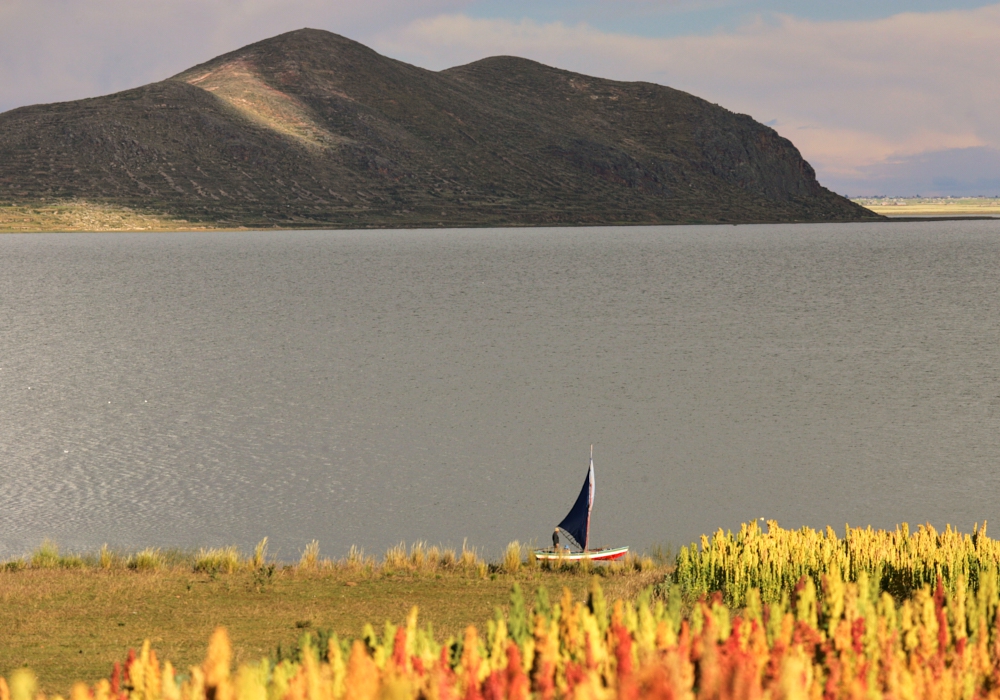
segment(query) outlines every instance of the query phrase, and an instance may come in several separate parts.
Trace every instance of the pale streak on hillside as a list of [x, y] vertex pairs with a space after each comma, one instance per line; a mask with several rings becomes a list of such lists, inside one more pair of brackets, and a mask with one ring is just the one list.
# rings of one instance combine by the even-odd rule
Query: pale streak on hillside
[[177, 77], [189, 84], [206, 90], [225, 102], [251, 121], [310, 147], [325, 149], [348, 140], [325, 129], [314, 119], [309, 108], [298, 99], [267, 84], [249, 61], [235, 60], [207, 72], [194, 75], [187, 73]]
[[177, 231], [217, 229], [221, 227], [212, 224], [194, 223], [178, 218], [137, 211], [127, 207], [76, 200], [67, 202], [38, 202], [31, 204], [0, 206], [0, 233], [47, 232], [104, 232]]

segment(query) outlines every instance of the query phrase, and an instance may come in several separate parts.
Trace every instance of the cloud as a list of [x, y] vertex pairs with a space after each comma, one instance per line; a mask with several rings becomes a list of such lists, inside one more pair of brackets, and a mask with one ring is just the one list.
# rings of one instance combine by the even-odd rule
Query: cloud
[[978, 147], [970, 148], [948, 149], [923, 153], [916, 155], [890, 158], [883, 162], [861, 167], [857, 175], [832, 178], [831, 187], [854, 196], [889, 194], [895, 195], [958, 196], [980, 195], [987, 196], [1000, 196], [1000, 149]]
[[792, 140], [817, 169], [821, 182], [857, 181], [873, 165], [933, 151], [1000, 146], [1000, 71], [1000, 4], [971, 10], [902, 14], [871, 21], [810, 21], [783, 15], [762, 16], [734, 31], [701, 36], [650, 38], [603, 32], [588, 25], [472, 18], [458, 13], [422, 18], [376, 35], [375, 48], [422, 65], [441, 68], [496, 54], [515, 54], [584, 73], [625, 80], [647, 80], [682, 89], [764, 121], [773, 121], [778, 132]]
[[405, 0], [367, 0], [363, 3], [344, 0], [63, 0], [1, 0], [0, 5], [0, 111], [28, 104], [90, 97], [160, 80], [222, 53], [283, 32], [308, 26], [326, 29], [364, 41], [367, 36], [426, 15], [457, 11], [471, 4], [469, 0], [423, 0], [418, 4]]

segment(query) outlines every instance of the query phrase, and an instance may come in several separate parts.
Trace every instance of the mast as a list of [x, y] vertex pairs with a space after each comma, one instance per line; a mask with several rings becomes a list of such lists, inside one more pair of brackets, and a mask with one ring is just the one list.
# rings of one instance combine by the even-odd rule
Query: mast
[[593, 460], [593, 446], [591, 443], [590, 450], [590, 460], [588, 476], [589, 487], [589, 501], [587, 513], [587, 519], [586, 532], [584, 544], [584, 551], [589, 550], [589, 535], [592, 507], [593, 507], [595, 488], [595, 478]]

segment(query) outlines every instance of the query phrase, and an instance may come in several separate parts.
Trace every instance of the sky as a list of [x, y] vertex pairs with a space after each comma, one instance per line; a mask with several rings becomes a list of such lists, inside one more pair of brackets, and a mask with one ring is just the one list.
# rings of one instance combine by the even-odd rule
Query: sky
[[306, 27], [329, 30], [361, 42], [390, 57], [437, 71], [492, 55], [518, 55], [566, 69], [612, 79], [648, 81], [684, 90], [770, 125], [798, 147], [824, 185], [846, 196], [1000, 195], [1000, 3], [913, 0], [425, 0], [83, 0], [0, 0], [0, 112], [25, 105], [101, 95], [162, 79], [222, 53], [285, 31]]

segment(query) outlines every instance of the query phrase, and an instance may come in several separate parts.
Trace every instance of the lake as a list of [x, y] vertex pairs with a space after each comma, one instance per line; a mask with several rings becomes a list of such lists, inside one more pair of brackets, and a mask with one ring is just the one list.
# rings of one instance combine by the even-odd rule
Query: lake
[[420, 540], [460, 547], [464, 539], [492, 555], [513, 539], [544, 544], [579, 492], [593, 443], [597, 481], [591, 543], [642, 548], [689, 542], [700, 534], [766, 516], [786, 527], [950, 523], [964, 529], [1000, 514], [1000, 220], [858, 224], [406, 231], [2, 235], [0, 247], [0, 557], [21, 555], [51, 537], [65, 550], [236, 545], [247, 551], [264, 535], [280, 559], [297, 559], [306, 542], [319, 539], [322, 555], [344, 556], [352, 543], [379, 557], [390, 544]]

